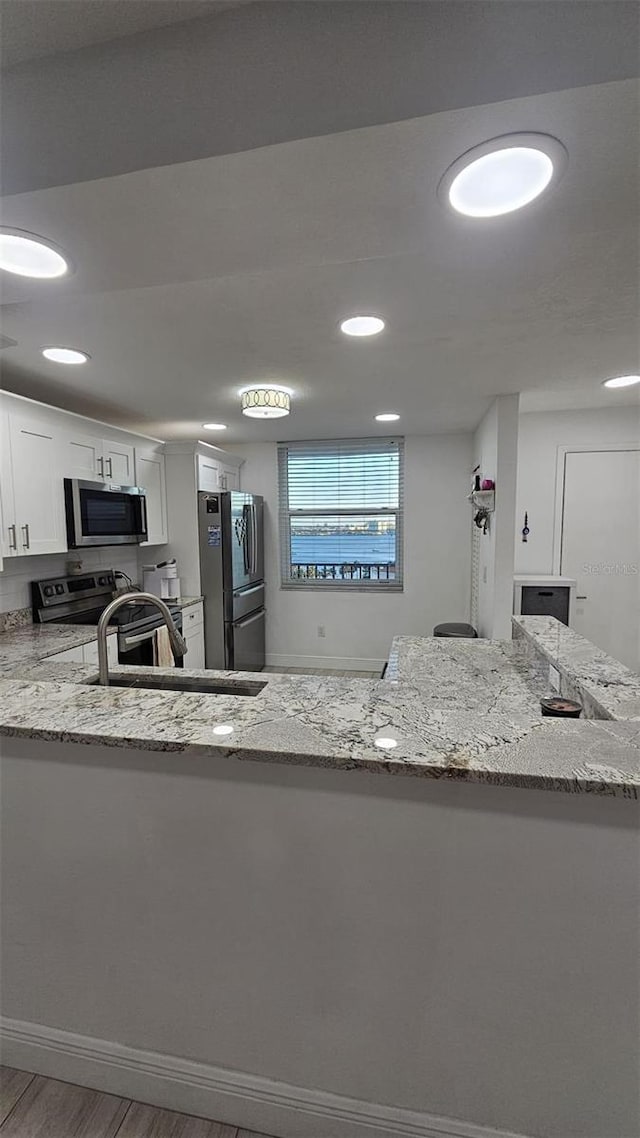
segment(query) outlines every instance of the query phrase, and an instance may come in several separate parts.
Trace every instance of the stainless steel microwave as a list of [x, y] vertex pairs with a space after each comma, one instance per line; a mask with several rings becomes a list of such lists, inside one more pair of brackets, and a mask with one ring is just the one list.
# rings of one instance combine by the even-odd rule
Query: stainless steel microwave
[[137, 544], [147, 539], [147, 518], [145, 492], [139, 487], [75, 479], [64, 479], [64, 488], [68, 545], [70, 549], [86, 546], [99, 546]]

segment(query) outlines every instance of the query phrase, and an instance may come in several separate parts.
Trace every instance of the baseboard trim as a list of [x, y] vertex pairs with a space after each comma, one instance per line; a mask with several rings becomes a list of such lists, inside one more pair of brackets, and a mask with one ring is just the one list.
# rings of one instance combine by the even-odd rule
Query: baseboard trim
[[286, 1138], [528, 1138], [523, 1135], [390, 1106], [357, 1100], [323, 1091], [296, 1086], [249, 1074], [134, 1048], [33, 1023], [3, 1018], [0, 1022], [3, 1043], [1, 1060], [7, 1065], [163, 1107]]
[[380, 673], [385, 661], [377, 658], [359, 658], [274, 654], [266, 654], [266, 665], [274, 667], [319, 668], [369, 671]]

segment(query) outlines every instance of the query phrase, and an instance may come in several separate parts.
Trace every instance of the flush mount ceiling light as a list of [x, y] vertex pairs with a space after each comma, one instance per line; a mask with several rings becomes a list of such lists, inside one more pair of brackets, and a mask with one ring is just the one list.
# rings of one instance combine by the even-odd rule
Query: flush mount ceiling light
[[45, 347], [42, 351], [43, 356], [47, 359], [57, 363], [72, 365], [77, 365], [86, 363], [90, 358], [89, 354], [77, 349], [62, 347]]
[[400, 415], [396, 413], [383, 413], [375, 415], [375, 420], [379, 422], [389, 422], [396, 421], [400, 419]]
[[203, 429], [215, 431], [219, 431], [227, 429], [227, 425], [220, 423], [210, 422], [208, 423], [203, 423], [202, 426]]
[[623, 388], [635, 385], [640, 383], [640, 375], [622, 375], [624, 376], [613, 377], [603, 381], [603, 386], [610, 388]]
[[564, 170], [568, 157], [565, 148], [557, 139], [544, 134], [527, 133], [507, 135], [490, 140], [470, 150], [454, 162], [445, 173], [438, 188], [439, 196], [457, 212], [475, 218], [490, 218], [510, 213], [528, 205], [547, 189], [552, 181], [557, 182]]
[[379, 334], [385, 327], [385, 321], [378, 317], [373, 315], [366, 315], [362, 314], [353, 316], [342, 321], [340, 325], [341, 331], [348, 336], [357, 337], [366, 337]]
[[63, 276], [69, 271], [70, 263], [66, 254], [56, 246], [35, 234], [15, 229], [1, 228], [0, 233], [0, 269], [24, 277], [39, 279], [51, 279]]
[[290, 413], [290, 398], [292, 393], [290, 389], [282, 386], [272, 384], [256, 385], [240, 390], [242, 413], [253, 418], [276, 418], [285, 416]]

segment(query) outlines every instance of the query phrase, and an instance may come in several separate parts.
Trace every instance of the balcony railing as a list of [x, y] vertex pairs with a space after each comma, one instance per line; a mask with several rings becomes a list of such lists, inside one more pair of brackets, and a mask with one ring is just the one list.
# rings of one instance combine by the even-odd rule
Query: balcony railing
[[291, 580], [335, 580], [339, 581], [356, 580], [366, 580], [391, 581], [395, 579], [395, 563], [372, 563], [346, 562], [318, 563], [296, 562], [290, 565]]

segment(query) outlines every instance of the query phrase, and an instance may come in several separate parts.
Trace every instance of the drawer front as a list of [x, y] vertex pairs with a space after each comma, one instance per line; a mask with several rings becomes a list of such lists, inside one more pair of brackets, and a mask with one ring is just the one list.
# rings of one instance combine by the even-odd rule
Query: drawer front
[[200, 603], [184, 609], [182, 614], [183, 624], [183, 629], [185, 633], [192, 629], [201, 626], [204, 621], [203, 605]]
[[523, 586], [522, 591], [522, 602], [521, 609], [522, 615], [543, 615], [555, 617], [564, 624], [568, 624], [569, 616], [569, 607], [570, 589], [565, 586]]
[[233, 622], [240, 620], [247, 615], [260, 609], [264, 608], [265, 598], [264, 584], [260, 583], [238, 591], [233, 594], [233, 605], [232, 616]]

